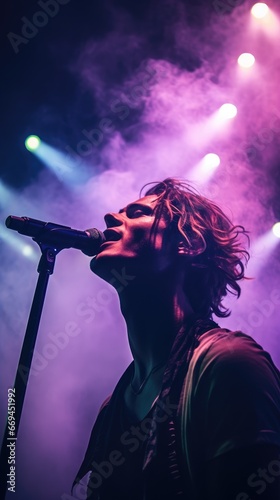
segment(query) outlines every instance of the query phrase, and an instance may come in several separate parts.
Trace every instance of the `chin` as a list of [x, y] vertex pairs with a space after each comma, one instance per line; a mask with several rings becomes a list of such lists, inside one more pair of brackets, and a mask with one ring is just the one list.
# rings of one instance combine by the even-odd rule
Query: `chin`
[[109, 270], [114, 266], [112, 257], [107, 255], [101, 255], [101, 253], [93, 257], [91, 261], [90, 262], [90, 268], [92, 272], [100, 276], [103, 272], [104, 273], [108, 274]]
[[110, 252], [103, 251], [96, 255], [90, 262], [90, 268], [92, 272], [108, 282], [112, 280], [114, 273], [113, 271], [117, 270], [121, 270], [127, 264], [127, 260], [122, 257], [117, 256], [117, 255]]
[[126, 256], [122, 256], [107, 252], [104, 251], [93, 258], [90, 263], [90, 268], [93, 273], [110, 284], [116, 289], [121, 288], [135, 279], [143, 274], [143, 267], [135, 257], [134, 255]]
[[[107, 282], [110, 283], [110, 282], [112, 278], [112, 273], [111, 271], [113, 267], [112, 262], [108, 262], [112, 260], [110, 259], [98, 259], [96, 255], [90, 262], [90, 268], [91, 270], [94, 274], [102, 279]], [[103, 260], [108, 261], [106, 262]]]

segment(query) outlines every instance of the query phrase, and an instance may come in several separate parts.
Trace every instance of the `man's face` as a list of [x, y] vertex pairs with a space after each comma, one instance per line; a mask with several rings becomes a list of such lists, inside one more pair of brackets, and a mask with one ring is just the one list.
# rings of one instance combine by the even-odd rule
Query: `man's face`
[[[129, 204], [117, 213], [106, 214], [105, 219], [107, 228], [104, 233], [107, 240], [102, 244], [99, 252], [92, 262], [92, 271], [108, 280], [107, 271], [115, 267], [119, 264], [127, 266], [136, 274], [147, 271], [150, 272], [158, 272], [168, 268], [174, 257], [174, 243], [166, 231], [167, 223], [164, 218], [160, 218], [156, 226], [156, 231], [151, 231], [155, 222], [155, 209], [157, 202], [157, 195], [149, 195]], [[171, 251], [173, 245], [173, 256]]]

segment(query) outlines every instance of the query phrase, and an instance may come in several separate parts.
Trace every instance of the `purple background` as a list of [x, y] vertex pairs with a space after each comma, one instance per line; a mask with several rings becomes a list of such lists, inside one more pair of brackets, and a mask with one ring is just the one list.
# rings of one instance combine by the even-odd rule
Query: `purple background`
[[[93, 227], [104, 229], [103, 215], [108, 211], [115, 211], [138, 196], [142, 184], [172, 176], [187, 177], [207, 152], [218, 153], [222, 162], [210, 181], [194, 183], [201, 191], [219, 204], [236, 223], [241, 223], [250, 231], [253, 257], [247, 273], [256, 279], [244, 283], [240, 301], [228, 300], [233, 312], [231, 317], [218, 322], [223, 326], [248, 332], [269, 351], [278, 367], [280, 363], [280, 335], [279, 331], [280, 277], [279, 246], [263, 242], [263, 238], [280, 217], [279, 148], [280, 117], [279, 6], [276, 1], [269, 2], [272, 12], [268, 23], [253, 20], [249, 11], [254, 2], [223, 2], [228, 6], [225, 13], [220, 13], [215, 2], [145, 2], [130, 7], [127, 2], [79, 2], [71, 0], [26, 44], [20, 44], [17, 55], [5, 38], [5, 57], [7, 102], [4, 107], [5, 136], [1, 177], [8, 195], [1, 194], [1, 221], [9, 214], [28, 216], [71, 226], [78, 229]], [[110, 392], [131, 358], [115, 291], [89, 271], [89, 258], [74, 250], [64, 250], [57, 258], [55, 273], [50, 279], [16, 450], [17, 492], [6, 496], [17, 500], [53, 500], [70, 498], [70, 486], [85, 452], [90, 431], [100, 404]], [[32, 240], [19, 235], [19, 241], [30, 243], [35, 251], [32, 259], [25, 257], [7, 242], [7, 230], [1, 227], [1, 345], [0, 349], [1, 409], [1, 433], [4, 426], [8, 387], [12, 387], [28, 314], [37, 278], [36, 269], [40, 254]], [[58, 178], [34, 156], [24, 149], [23, 142], [28, 133], [38, 133], [46, 143], [67, 154], [72, 166], [71, 175]], [[5, 32], [21, 33], [22, 15], [30, 19], [39, 9], [37, 2], [27, 2], [6, 16]], [[83, 130], [100, 129], [100, 119], [110, 119], [110, 129], [104, 133], [97, 146], [86, 145], [82, 155], [80, 141], [86, 140]], [[237, 117], [224, 124], [218, 124], [214, 114], [223, 102], [233, 102], [238, 108]], [[236, 61], [241, 52], [252, 52], [256, 59], [255, 67], [241, 71]], [[74, 187], [69, 183], [74, 171], [81, 181]]]

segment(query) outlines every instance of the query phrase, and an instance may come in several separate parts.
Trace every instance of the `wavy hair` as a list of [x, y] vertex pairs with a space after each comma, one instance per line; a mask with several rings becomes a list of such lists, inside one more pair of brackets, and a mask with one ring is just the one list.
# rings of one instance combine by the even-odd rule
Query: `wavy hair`
[[[250, 257], [248, 252], [245, 248], [245, 244], [249, 244], [248, 232], [240, 225], [234, 225], [218, 206], [208, 199], [202, 196], [197, 192], [186, 182], [172, 178], [168, 178], [150, 187], [144, 195], [158, 195], [155, 211], [155, 232], [159, 220], [162, 216], [166, 218], [170, 230], [177, 233], [182, 239], [190, 251], [200, 246], [200, 253], [185, 261], [188, 268], [185, 290], [195, 313], [204, 318], [209, 318], [214, 314], [219, 317], [228, 317], [231, 312], [222, 304], [222, 300], [229, 292], [239, 298], [241, 291], [239, 281], [245, 278], [245, 267]], [[147, 188], [147, 184], [141, 189]], [[246, 241], [242, 242], [245, 236]]]

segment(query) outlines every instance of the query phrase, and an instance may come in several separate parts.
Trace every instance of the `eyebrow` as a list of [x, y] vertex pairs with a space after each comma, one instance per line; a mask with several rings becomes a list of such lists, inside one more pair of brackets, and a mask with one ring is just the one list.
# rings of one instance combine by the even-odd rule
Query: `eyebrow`
[[153, 208], [148, 205], [143, 204], [139, 203], [131, 203], [124, 208], [120, 209], [118, 213], [122, 213], [132, 208], [138, 208], [147, 209], [145, 210], [149, 211], [151, 210], [151, 214], [153, 212]]

